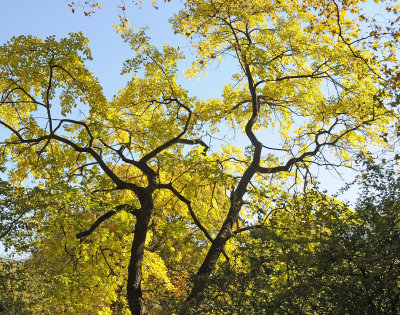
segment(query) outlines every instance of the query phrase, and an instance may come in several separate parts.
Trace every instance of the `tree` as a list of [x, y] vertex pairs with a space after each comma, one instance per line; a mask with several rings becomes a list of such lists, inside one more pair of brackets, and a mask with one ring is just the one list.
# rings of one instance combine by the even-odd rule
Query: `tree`
[[[214, 269], [221, 252], [232, 233], [248, 194], [253, 195], [248, 187], [252, 183], [258, 191], [276, 176], [288, 172], [303, 173], [307, 181], [310, 165], [334, 165], [326, 155], [326, 150], [330, 150], [345, 164], [350, 165], [349, 151], [354, 147], [362, 147], [370, 138], [377, 143], [382, 142], [376, 137], [389, 125], [392, 111], [387, 109], [385, 99], [391, 96], [385, 90], [393, 78], [386, 68], [391, 61], [397, 70], [393, 42], [380, 43], [388, 35], [398, 37], [397, 30], [387, 27], [384, 32], [376, 28], [363, 38], [360, 25], [346, 17], [347, 13], [358, 14], [360, 9], [358, 2], [314, 1], [297, 1], [288, 3], [257, 1], [246, 2], [234, 1], [189, 1], [186, 10], [182, 10], [173, 20], [175, 31], [195, 38], [199, 56], [188, 75], [196, 75], [215, 59], [230, 56], [238, 63], [239, 71], [233, 76], [234, 83], [226, 85], [222, 101], [210, 102], [214, 111], [217, 103], [220, 111], [210, 119], [217, 125], [221, 120], [228, 122], [233, 128], [243, 130], [251, 143], [249, 152], [241, 165], [243, 170], [230, 195], [230, 208], [223, 224], [197, 274], [201, 278], [208, 277]], [[278, 129], [281, 142], [276, 146], [263, 143], [260, 139], [263, 134], [255, 131], [261, 129]], [[192, 290], [188, 300], [197, 299], [204, 287], [201, 283]], [[382, 52], [382, 60], [372, 52], [382, 45], [390, 49], [388, 53]], [[244, 210], [251, 214], [257, 207], [252, 206]], [[359, 15], [360, 20], [366, 20], [365, 16]], [[396, 7], [387, 10], [398, 12]], [[374, 130], [369, 125], [375, 125]]]
[[[128, 72], [137, 63], [143, 63], [147, 70], [142, 80], [135, 75], [128, 88], [119, 94], [112, 103], [106, 101], [97, 82], [83, 64], [83, 60], [90, 57], [86, 39], [78, 33], [58, 42], [52, 37], [44, 41], [31, 37], [14, 38], [9, 44], [2, 47], [2, 114], [4, 118], [1, 123], [12, 132], [11, 138], [4, 143], [3, 150], [9, 150], [14, 160], [22, 159], [12, 174], [15, 178], [26, 173], [28, 167], [36, 178], [44, 179], [47, 189], [51, 189], [52, 182], [61, 183], [67, 180], [71, 185], [80, 184], [88, 189], [98, 186], [98, 190], [128, 190], [128, 195], [118, 197], [115, 210], [106, 213], [98, 219], [93, 228], [118, 210], [124, 209], [136, 216], [135, 231], [128, 270], [128, 300], [133, 313], [145, 313], [141, 290], [141, 271], [145, 240], [154, 204], [153, 194], [156, 189], [164, 188], [169, 189], [171, 185], [158, 183], [158, 177], [163, 174], [160, 164], [158, 171], [153, 161], [161, 154], [167, 155], [163, 162], [168, 162], [168, 155], [181, 155], [182, 145], [206, 145], [199, 139], [191, 139], [182, 137], [192, 135], [197, 131], [193, 128], [192, 111], [185, 103], [195, 102], [174, 81], [176, 61], [181, 56], [175, 49], [165, 46], [163, 53], [146, 44], [147, 40], [142, 31], [137, 34], [126, 31], [123, 36], [130, 41], [138, 56], [125, 65]], [[54, 118], [53, 110], [59, 111], [62, 116], [68, 115], [80, 103], [89, 104], [88, 119], [80, 120]], [[72, 176], [82, 174], [86, 177], [83, 182], [78, 183]], [[59, 101], [59, 107], [55, 109], [51, 104], [57, 97]], [[47, 117], [44, 126], [40, 120], [42, 113]], [[134, 193], [139, 199], [133, 202], [129, 194]], [[162, 125], [170, 126], [168, 132], [164, 132]], [[129, 199], [127, 204], [119, 203], [125, 198]], [[150, 137], [142, 137], [148, 130]], [[163, 152], [175, 145], [168, 153]], [[125, 115], [134, 119], [125, 120]], [[136, 161], [137, 154], [143, 155]], [[124, 162], [122, 166], [118, 165], [120, 160]], [[106, 173], [106, 179], [99, 171]], [[77, 235], [80, 238], [90, 234]], [[122, 113], [125, 105], [126, 113]]]
[[18, 243], [20, 247], [29, 246], [29, 235], [21, 235], [21, 233], [28, 232], [33, 228], [31, 224], [29, 224], [29, 220], [24, 219], [24, 217], [29, 216], [35, 209], [36, 205], [38, 205], [38, 200], [35, 200], [40, 197], [36, 190], [30, 190], [14, 187], [6, 181], [0, 180], [0, 241], [5, 241], [5, 245], [13, 242], [15, 246]]
[[[7, 182], [0, 180], [0, 240], [8, 254], [7, 258], [0, 257], [0, 312], [7, 314], [32, 314], [31, 307], [43, 301], [40, 298], [40, 288], [44, 286], [37, 282], [38, 277], [33, 272], [37, 270], [30, 263], [25, 260], [26, 253], [37, 243], [37, 237], [35, 233], [38, 229], [37, 220], [42, 209], [45, 205], [43, 201], [45, 193], [36, 187], [31, 189], [16, 187]], [[25, 252], [25, 256], [14, 256]], [[40, 312], [43, 314], [49, 314], [46, 312]]]
[[0, 296], [0, 312], [7, 314], [31, 314], [26, 311], [26, 301], [20, 292], [22, 292], [21, 283], [17, 281], [16, 276], [21, 273], [19, 263], [12, 260], [1, 259], [0, 260], [0, 289], [1, 287]]
[[[133, 314], [147, 314], [142, 289], [142, 269], [148, 233], [154, 219], [160, 218], [167, 234], [169, 229], [168, 224], [179, 218], [181, 230], [192, 222], [204, 236], [194, 235], [192, 250], [205, 251], [207, 239], [211, 245], [203, 262], [197, 271], [198, 279], [188, 299], [200, 301], [205, 288], [202, 282], [214, 270], [221, 253], [229, 260], [227, 241], [239, 232], [249, 229], [244, 218], [261, 212], [284, 187], [284, 183], [296, 186], [302, 176], [308, 181], [311, 165], [349, 164], [351, 150], [365, 149], [367, 142], [385, 146], [385, 139], [379, 136], [388, 131], [395, 114], [391, 97], [397, 86], [392, 84], [392, 77], [398, 75], [393, 37], [399, 37], [395, 29], [375, 30], [363, 37], [362, 27], [346, 16], [347, 11], [362, 20], [358, 2], [338, 3], [334, 1], [279, 2], [201, 1], [187, 1], [186, 7], [172, 19], [175, 31], [196, 39], [198, 58], [187, 72], [188, 76], [198, 75], [215, 59], [224, 58], [236, 63], [239, 67], [231, 82], [227, 84], [221, 98], [204, 101], [190, 96], [176, 81], [178, 60], [184, 57], [179, 50], [166, 45], [160, 50], [150, 45], [144, 30], [134, 32], [125, 21], [117, 29], [133, 50], [135, 56], [124, 64], [123, 73], [132, 73], [132, 80], [110, 101], [106, 100], [96, 79], [85, 67], [86, 60], [91, 59], [87, 41], [80, 33], [57, 41], [53, 36], [45, 40], [22, 36], [12, 39], [1, 47], [0, 68], [0, 124], [8, 130], [10, 137], [2, 142], [2, 161], [12, 161], [15, 167], [8, 172], [12, 181], [32, 180], [50, 194], [65, 196], [72, 190], [79, 189], [81, 198], [95, 200], [86, 207], [81, 204], [77, 211], [88, 215], [76, 216], [80, 224], [94, 213], [92, 225], [75, 234], [82, 242], [108, 219], [123, 212], [129, 214], [123, 219], [135, 225], [129, 260], [126, 285], [129, 308]], [[245, 152], [232, 144], [223, 145], [221, 150], [210, 150], [209, 144], [220, 145], [214, 138], [227, 127], [244, 131], [250, 143]], [[279, 140], [267, 145], [260, 140], [268, 132], [279, 133]], [[208, 134], [211, 143], [204, 142]], [[337, 159], [329, 158], [331, 152]]]

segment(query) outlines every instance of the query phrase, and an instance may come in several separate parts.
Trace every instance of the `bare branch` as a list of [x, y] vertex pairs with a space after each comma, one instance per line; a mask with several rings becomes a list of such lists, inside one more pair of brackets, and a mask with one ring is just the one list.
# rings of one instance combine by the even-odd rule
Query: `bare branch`
[[[371, 72], [379, 78], [382, 79], [380, 75], [376, 73], [377, 72], [373, 69], [371, 67], [366, 59], [354, 51], [353, 46], [352, 48], [352, 43], [349, 43], [344, 37], [342, 32], [342, 28], [340, 20], [340, 13], [339, 6], [335, 0], [333, 0], [333, 2], [336, 8], [336, 18], [339, 31], [339, 36], [345, 45], [347, 45], [354, 57], [361, 60], [368, 68]], [[355, 42], [357, 41], [353, 41], [353, 43]]]
[[93, 157], [102, 169], [117, 186], [120, 189], [129, 189], [137, 193], [140, 189], [137, 185], [123, 181], [120, 177], [113, 172], [102, 158], [100, 154], [96, 152], [93, 148], [87, 147], [81, 147], [72, 141], [66, 138], [53, 134], [51, 134], [31, 139], [24, 139], [20, 133], [9, 125], [2, 121], [0, 123], [8, 129], [14, 134], [18, 137], [19, 141], [13, 144], [23, 143], [28, 144], [38, 144], [42, 141], [46, 141], [50, 139], [53, 139], [65, 144], [73, 148], [76, 152], [87, 153]]
[[267, 167], [258, 166], [258, 172], [271, 174], [281, 172], [285, 172], [290, 171], [293, 165], [297, 163], [302, 162], [308, 157], [315, 156], [319, 152], [322, 147], [327, 146], [334, 146], [342, 138], [349, 133], [359, 129], [361, 125], [357, 125], [352, 128], [348, 128], [341, 134], [337, 136], [335, 140], [329, 142], [319, 143], [318, 140], [318, 136], [325, 134], [330, 133], [334, 126], [338, 124], [338, 119], [332, 126], [331, 126], [329, 130], [322, 130], [316, 134], [315, 145], [315, 149], [311, 151], [303, 152], [300, 156], [289, 159], [285, 165], [272, 167]]
[[111, 210], [99, 217], [92, 225], [88, 230], [83, 231], [76, 234], [76, 238], [79, 239], [86, 237], [92, 234], [100, 224], [110, 218], [115, 214], [118, 213], [114, 210]]
[[209, 147], [202, 139], [181, 139], [177, 140], [177, 143], [190, 144], [188, 145], [193, 144], [191, 145], [199, 144], [204, 147], [203, 150], [203, 155], [206, 155], [207, 151], [208, 151]]
[[170, 102], [175, 102], [179, 105], [178, 110], [179, 113], [179, 108], [184, 108], [188, 113], [188, 117], [186, 120], [185, 125], [183, 129], [180, 134], [164, 143], [150, 152], [145, 155], [140, 159], [139, 163], [144, 163], [153, 158], [158, 154], [164, 150], [177, 143], [181, 138], [187, 132], [189, 125], [189, 123], [191, 119], [192, 113], [191, 109], [185, 105], [177, 99], [171, 99]]

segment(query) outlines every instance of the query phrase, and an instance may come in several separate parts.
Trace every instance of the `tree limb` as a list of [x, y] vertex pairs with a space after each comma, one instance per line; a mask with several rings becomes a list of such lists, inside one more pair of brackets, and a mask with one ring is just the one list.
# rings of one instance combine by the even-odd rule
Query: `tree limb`
[[90, 235], [97, 229], [100, 224], [110, 218], [119, 211], [121, 210], [125, 210], [135, 215], [139, 212], [140, 209], [132, 209], [132, 206], [127, 204], [123, 204], [116, 207], [116, 210], [112, 210], [100, 216], [91, 226], [88, 230], [83, 231], [76, 234], [76, 238], [79, 239], [86, 237]]
[[261, 228], [265, 225], [260, 224], [256, 224], [256, 225], [249, 226], [241, 228], [238, 229], [232, 232], [233, 235], [235, 235], [239, 233], [241, 233], [245, 231], [248, 231], [254, 229]]

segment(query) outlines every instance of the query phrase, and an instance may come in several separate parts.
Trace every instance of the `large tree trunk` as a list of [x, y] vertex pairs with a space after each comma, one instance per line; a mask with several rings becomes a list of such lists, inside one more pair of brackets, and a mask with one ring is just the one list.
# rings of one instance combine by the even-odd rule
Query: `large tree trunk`
[[132, 243], [130, 260], [128, 268], [127, 297], [130, 310], [133, 315], [144, 315], [148, 314], [142, 294], [141, 286], [142, 274], [142, 268], [145, 245], [146, 237], [153, 208], [153, 203], [151, 194], [144, 198], [140, 198], [142, 208], [136, 216], [136, 220], [134, 238]]
[[191, 303], [201, 301], [201, 295], [205, 288], [206, 281], [209, 276], [215, 268], [218, 260], [224, 248], [226, 243], [232, 235], [232, 229], [235, 222], [237, 221], [241, 207], [241, 202], [233, 202], [231, 206], [227, 216], [218, 234], [213, 241], [205, 259], [204, 260], [197, 273], [197, 278], [193, 287], [187, 299], [187, 301]]
[[238, 210], [237, 204], [231, 207], [231, 208], [218, 234], [213, 241], [205, 259], [199, 269], [197, 273], [198, 276], [209, 276], [214, 269], [221, 254], [224, 248], [226, 243], [231, 236], [234, 223], [237, 221], [239, 213], [240, 206]]

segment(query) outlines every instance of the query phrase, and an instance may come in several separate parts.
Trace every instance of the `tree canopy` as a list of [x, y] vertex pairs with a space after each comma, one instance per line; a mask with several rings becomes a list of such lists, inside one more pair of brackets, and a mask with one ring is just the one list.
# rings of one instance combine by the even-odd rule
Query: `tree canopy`
[[[396, 133], [398, 94], [398, 6], [389, 1], [377, 2], [387, 10], [387, 20], [383, 25], [363, 12], [363, 1], [245, 1], [191, 0], [170, 20], [174, 31], [191, 39], [196, 54], [195, 59], [185, 74], [187, 78], [203, 76], [211, 65], [220, 62], [230, 62], [235, 69], [232, 78], [225, 86], [219, 98], [207, 99], [183, 88], [179, 76], [179, 61], [186, 57], [182, 49], [165, 43], [162, 48], [153, 46], [145, 28], [134, 31], [125, 19], [115, 28], [132, 50], [132, 57], [124, 62], [122, 73], [130, 76], [129, 82], [108, 101], [97, 79], [86, 67], [91, 57], [88, 40], [80, 33], [72, 33], [66, 38], [23, 36], [14, 37], [0, 47], [0, 122], [6, 135], [1, 140], [0, 158], [15, 189], [28, 183], [33, 190], [20, 192], [36, 196], [22, 198], [15, 204], [2, 207], [9, 219], [4, 224], [10, 245], [18, 246], [13, 233], [18, 235], [25, 225], [31, 226], [30, 263], [37, 267], [41, 284], [51, 278], [51, 285], [39, 285], [44, 296], [52, 305], [54, 313], [102, 313], [162, 314], [173, 299], [177, 304], [185, 299], [192, 305], [200, 306], [210, 293], [207, 284], [215, 269], [225, 270], [240, 248], [249, 256], [258, 246], [243, 246], [241, 237], [250, 237], [249, 244], [258, 238], [273, 242], [276, 234], [262, 233], [262, 221], [277, 219], [278, 225], [293, 224], [283, 213], [268, 217], [269, 209], [279, 208], [279, 199], [290, 199], [299, 189], [314, 181], [313, 171], [318, 167], [351, 167], [354, 154], [366, 153], [371, 146], [387, 147]], [[342, 206], [325, 198], [336, 224], [331, 230], [339, 233], [341, 224], [347, 224], [347, 215], [339, 216]], [[221, 141], [230, 130], [242, 131], [246, 141]], [[295, 200], [318, 214], [320, 195], [316, 194], [311, 206], [300, 198]], [[312, 238], [313, 226], [294, 226], [304, 238]], [[306, 257], [308, 249], [300, 246], [298, 255]], [[24, 210], [25, 198], [32, 203], [32, 209]], [[275, 259], [280, 259], [281, 251], [274, 250]]]

